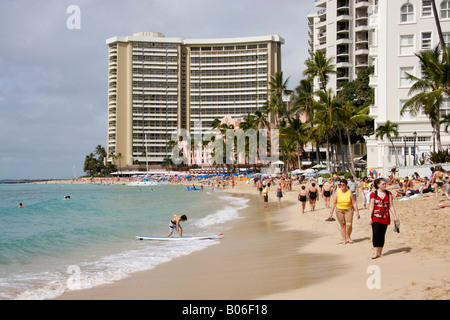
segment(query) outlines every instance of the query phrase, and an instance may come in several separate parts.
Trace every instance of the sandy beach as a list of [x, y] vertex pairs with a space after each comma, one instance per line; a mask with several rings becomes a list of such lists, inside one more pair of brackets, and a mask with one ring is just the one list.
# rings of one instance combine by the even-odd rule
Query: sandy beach
[[413, 198], [406, 201], [395, 200], [394, 204], [401, 223], [400, 233], [394, 233], [392, 223], [387, 232], [383, 257], [375, 260], [370, 259], [372, 255], [371, 228], [368, 222], [368, 210], [364, 210], [360, 197], [357, 202], [362, 219], [353, 218], [353, 244], [342, 245], [338, 222], [325, 221], [329, 214], [322, 198], [317, 202], [315, 211], [311, 212], [307, 203], [306, 212], [302, 215], [297, 196], [301, 186], [294, 184], [292, 191], [285, 193], [279, 205], [276, 196], [276, 188], [272, 187], [269, 194], [269, 207], [265, 210], [263, 202], [252, 183], [240, 182], [235, 186], [219, 192], [226, 192], [250, 199], [250, 206], [242, 211], [242, 218], [231, 222], [231, 227], [219, 244], [160, 265], [153, 269], [135, 274], [128, 278], [111, 284], [84, 290], [69, 292], [58, 298], [64, 300], [86, 300], [130, 299], [145, 300], [289, 300], [344, 299], [368, 300], [387, 299], [433, 299], [446, 300], [450, 298], [450, 264], [449, 245], [450, 223], [446, 222], [450, 208], [432, 210], [438, 203], [435, 196]]

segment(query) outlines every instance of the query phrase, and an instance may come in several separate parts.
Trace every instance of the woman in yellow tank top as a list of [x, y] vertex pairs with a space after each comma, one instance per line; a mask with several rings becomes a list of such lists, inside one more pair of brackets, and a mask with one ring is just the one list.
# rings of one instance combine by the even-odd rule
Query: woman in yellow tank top
[[347, 187], [347, 182], [344, 178], [340, 180], [339, 191], [338, 189], [331, 208], [330, 217], [326, 220], [332, 220], [334, 210], [336, 207], [336, 216], [341, 227], [341, 232], [342, 240], [343, 244], [349, 243], [353, 243], [351, 236], [352, 230], [353, 210], [356, 211], [358, 219], [360, 219], [359, 211], [355, 200], [351, 191]]

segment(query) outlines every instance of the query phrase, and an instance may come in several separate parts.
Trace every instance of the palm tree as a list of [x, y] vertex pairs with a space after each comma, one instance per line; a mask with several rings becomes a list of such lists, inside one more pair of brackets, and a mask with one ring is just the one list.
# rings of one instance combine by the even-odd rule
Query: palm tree
[[265, 113], [261, 110], [256, 110], [254, 113], [254, 119], [257, 125], [258, 130], [259, 129], [267, 127], [268, 129], [270, 128], [270, 124], [268, 120], [267, 119], [267, 114]]
[[285, 117], [287, 113], [285, 104], [283, 100], [283, 95], [290, 95], [291, 91], [287, 89], [288, 78], [285, 82], [283, 76], [283, 72], [279, 73], [275, 73], [270, 79], [268, 83], [268, 88], [269, 100], [268, 107], [271, 112], [275, 118], [276, 123], [278, 128], [279, 124], [279, 119], [278, 117], [280, 113]]
[[350, 155], [350, 163], [351, 165], [350, 170], [352, 175], [356, 176], [354, 161], [353, 150], [351, 140], [350, 129], [353, 127], [357, 127], [360, 125], [364, 125], [367, 121], [373, 119], [368, 115], [370, 107], [358, 107], [360, 108], [355, 107], [351, 101], [348, 101], [342, 108], [345, 115], [342, 119], [345, 125]]
[[390, 142], [395, 153], [396, 161], [396, 166], [398, 166], [398, 159], [396, 150], [392, 140], [393, 137], [398, 137], [399, 134], [398, 129], [398, 124], [394, 123], [390, 122], [392, 121], [387, 120], [384, 125], [379, 125], [377, 129], [376, 130], [376, 138], [384, 139], [384, 137], [387, 137]]
[[320, 101], [316, 105], [316, 111], [315, 116], [313, 122], [319, 126], [326, 134], [326, 152], [327, 166], [327, 170], [331, 170], [330, 159], [330, 151], [329, 153], [330, 146], [329, 142], [330, 142], [331, 131], [335, 125], [337, 120], [337, 116], [336, 112], [338, 105], [335, 97], [332, 93], [331, 89], [325, 91], [317, 91]]
[[95, 175], [97, 173], [98, 165], [98, 160], [95, 158], [93, 153], [88, 154], [90, 155], [86, 155], [85, 159], [84, 166], [83, 170], [88, 173], [91, 177]]
[[[272, 104], [272, 110], [277, 110], [282, 116], [286, 118], [290, 126], [293, 130], [292, 131], [297, 142], [297, 146], [301, 148], [299, 151], [299, 156], [301, 158], [303, 142], [299, 132], [296, 130], [296, 126], [299, 127], [298, 125], [294, 123], [294, 119], [292, 117], [292, 110], [289, 110], [286, 104], [283, 100], [283, 95], [292, 95], [292, 91], [287, 89], [288, 78], [285, 82], [283, 79], [283, 72], [277, 73], [271, 77], [271, 81], [268, 83], [269, 87], [268, 91], [269, 93], [269, 100]], [[279, 122], [277, 118], [277, 127], [279, 127]]]
[[249, 113], [248, 114], [248, 115], [244, 117], [244, 121], [243, 121], [239, 124], [239, 128], [240, 128], [243, 130], [257, 129], [258, 125], [258, 124], [254, 115]]
[[420, 61], [420, 66], [422, 75], [421, 79], [408, 73], [407, 78], [414, 83], [409, 90], [409, 95], [417, 93], [405, 103], [401, 111], [401, 114], [408, 112], [414, 117], [422, 110], [427, 115], [430, 120], [431, 125], [435, 130], [438, 149], [441, 150], [441, 137], [440, 133], [441, 119], [441, 107], [445, 98], [450, 92], [450, 50], [447, 49], [441, 61], [441, 52], [438, 45], [435, 49], [422, 51], [416, 54]]
[[441, 123], [445, 125], [445, 132], [449, 133], [448, 129], [450, 125], [450, 114], [446, 114], [442, 116]]
[[330, 74], [336, 73], [335, 68], [333, 64], [333, 58], [327, 58], [323, 51], [318, 50], [314, 53], [312, 58], [305, 61], [306, 67], [308, 67], [304, 70], [303, 75], [306, 75], [312, 78], [318, 77], [319, 81], [320, 89], [325, 92], [329, 77]]
[[312, 78], [311, 78], [301, 80], [299, 85], [295, 88], [292, 97], [292, 113], [304, 112], [309, 119], [313, 116], [314, 106], [314, 91]]

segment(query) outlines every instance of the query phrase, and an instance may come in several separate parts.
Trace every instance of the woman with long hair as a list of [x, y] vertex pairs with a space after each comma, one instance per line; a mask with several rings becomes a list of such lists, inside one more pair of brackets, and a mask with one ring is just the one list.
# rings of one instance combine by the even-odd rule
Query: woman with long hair
[[374, 180], [374, 186], [376, 191], [371, 193], [370, 197], [369, 214], [369, 223], [371, 224], [373, 233], [372, 238], [374, 252], [372, 259], [378, 258], [382, 256], [382, 252], [385, 242], [385, 236], [387, 228], [391, 221], [390, 213], [392, 215], [396, 224], [396, 228], [398, 228], [399, 221], [393, 204], [393, 198], [391, 192], [386, 190], [386, 182], [383, 178]]

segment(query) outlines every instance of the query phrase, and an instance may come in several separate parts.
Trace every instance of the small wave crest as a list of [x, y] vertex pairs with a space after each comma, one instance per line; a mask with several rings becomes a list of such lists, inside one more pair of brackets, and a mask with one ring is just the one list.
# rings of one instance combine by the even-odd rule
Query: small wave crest
[[176, 257], [188, 255], [196, 251], [202, 250], [209, 246], [219, 243], [217, 240], [201, 240], [194, 241], [171, 243], [139, 242], [140, 248], [136, 250], [131, 250], [120, 253], [107, 256], [91, 262], [86, 262], [76, 265], [68, 266], [67, 270], [56, 272], [32, 273], [17, 275], [8, 279], [2, 279], [0, 283], [3, 293], [0, 297], [0, 299], [33, 300], [53, 299], [58, 297], [69, 291], [88, 289], [98, 286], [115, 282], [126, 278], [136, 272], [153, 269], [158, 265], [169, 261]]
[[244, 198], [240, 198], [227, 195], [222, 195], [218, 197], [223, 201], [229, 203], [229, 205], [227, 205], [222, 209], [216, 211], [197, 221], [196, 220], [195, 227], [202, 228], [209, 227], [213, 225], [222, 224], [229, 221], [240, 218], [239, 211], [247, 207], [249, 200]]

